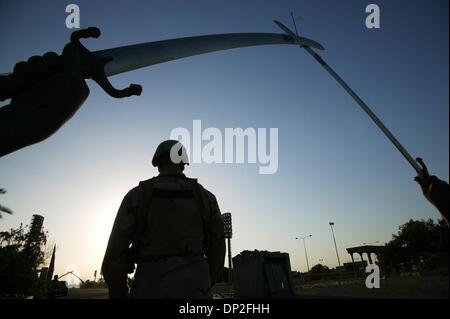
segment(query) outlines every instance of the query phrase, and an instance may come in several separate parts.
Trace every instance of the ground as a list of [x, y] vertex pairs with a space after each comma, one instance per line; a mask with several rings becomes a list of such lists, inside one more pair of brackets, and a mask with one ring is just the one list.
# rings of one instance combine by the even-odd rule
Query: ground
[[335, 282], [324, 286], [306, 287], [296, 286], [296, 294], [300, 296], [323, 298], [321, 297], [331, 298], [335, 297], [344, 298], [367, 298], [372, 299], [376, 298], [393, 299], [449, 299], [449, 277], [393, 277], [380, 280], [380, 288], [376, 288], [368, 289], [365, 284], [364, 280], [348, 282], [339, 284]]
[[[449, 299], [449, 276], [436, 276], [434, 277], [393, 277], [380, 280], [380, 288], [367, 289], [363, 279], [357, 281], [353, 280], [339, 283], [335, 281], [325, 282], [319, 282], [307, 285], [294, 281], [295, 286], [296, 298], [321, 298], [368, 298], [372, 299], [376, 298], [395, 299]], [[107, 289], [97, 288], [92, 288], [88, 289], [69, 289], [69, 293], [67, 297], [61, 297], [61, 299], [105, 299], [109, 296]], [[227, 284], [218, 284], [213, 288], [214, 297], [218, 299], [223, 298], [230, 298], [232, 295], [232, 286]]]

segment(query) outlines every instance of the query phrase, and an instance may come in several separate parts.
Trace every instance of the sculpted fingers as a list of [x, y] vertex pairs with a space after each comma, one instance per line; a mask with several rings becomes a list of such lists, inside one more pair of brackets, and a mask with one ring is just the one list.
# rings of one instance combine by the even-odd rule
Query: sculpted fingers
[[61, 57], [57, 54], [54, 52], [47, 52], [42, 56], [45, 62], [51, 71], [55, 71], [61, 68], [62, 64]]
[[23, 61], [17, 63], [15, 66], [13, 71], [14, 75], [22, 77], [39, 77], [46, 76], [50, 74], [61, 67], [60, 57], [56, 53], [52, 52], [48, 52], [41, 56], [33, 56], [28, 59], [27, 62]]
[[28, 69], [28, 64], [24, 61], [23, 61], [16, 63], [16, 65], [14, 66], [13, 73], [16, 75], [21, 76], [25, 76], [29, 74], [30, 73]]

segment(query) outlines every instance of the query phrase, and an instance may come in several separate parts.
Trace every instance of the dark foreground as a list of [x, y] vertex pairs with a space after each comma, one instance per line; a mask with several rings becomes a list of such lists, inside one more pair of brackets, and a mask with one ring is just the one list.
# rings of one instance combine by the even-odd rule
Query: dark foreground
[[[364, 280], [357, 280], [342, 282], [319, 282], [307, 285], [296, 283], [296, 298], [316, 298], [320, 299], [327, 298], [340, 298], [391, 299], [449, 299], [449, 277], [439, 277], [396, 277], [381, 279], [379, 289], [370, 289], [366, 288]], [[99, 288], [91, 288], [89, 289], [69, 289], [69, 293], [67, 297], [61, 297], [61, 299], [104, 299], [108, 298], [108, 293], [107, 289]], [[232, 298], [233, 294], [232, 289], [232, 285], [224, 284], [220, 284], [214, 287], [213, 291], [215, 299]]]
[[376, 288], [368, 289], [365, 284], [364, 280], [338, 284], [335, 282], [323, 287], [301, 287], [297, 286], [296, 292], [299, 296], [324, 298], [325, 297], [354, 298], [377, 299], [449, 299], [449, 277], [445, 277], [396, 277], [381, 279], [380, 284], [380, 288]]

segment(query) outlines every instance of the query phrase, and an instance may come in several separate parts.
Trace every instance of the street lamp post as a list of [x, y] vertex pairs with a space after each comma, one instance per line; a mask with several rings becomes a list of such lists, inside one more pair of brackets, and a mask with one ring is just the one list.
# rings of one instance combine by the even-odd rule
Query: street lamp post
[[332, 231], [334, 243], [337, 256], [339, 266], [341, 266], [339, 257], [336, 243], [335, 239], [334, 232], [333, 228], [334, 222], [331, 222], [329, 223]]
[[305, 238], [311, 237], [313, 235], [307, 235], [309, 236], [301, 237], [297, 237], [294, 239], [302, 239], [303, 241], [305, 253], [306, 260], [308, 272], [310, 271], [309, 266], [307, 254], [305, 242]]
[[222, 215], [224, 223], [224, 234], [226, 239], [227, 237], [228, 249], [228, 264], [229, 268], [228, 273], [228, 282], [232, 284], [232, 265], [231, 248], [232, 228], [232, 220], [231, 213], [228, 212], [223, 214]]

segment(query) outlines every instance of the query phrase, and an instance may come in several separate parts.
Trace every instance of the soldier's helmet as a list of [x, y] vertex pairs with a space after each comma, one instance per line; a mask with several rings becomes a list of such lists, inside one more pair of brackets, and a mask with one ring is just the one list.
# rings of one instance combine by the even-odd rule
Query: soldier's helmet
[[185, 147], [177, 140], [166, 140], [159, 144], [154, 154], [152, 161], [152, 166], [159, 166], [162, 161], [170, 160], [173, 164], [178, 164], [183, 163], [181, 164], [189, 165], [189, 161]]

